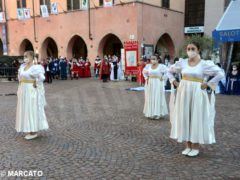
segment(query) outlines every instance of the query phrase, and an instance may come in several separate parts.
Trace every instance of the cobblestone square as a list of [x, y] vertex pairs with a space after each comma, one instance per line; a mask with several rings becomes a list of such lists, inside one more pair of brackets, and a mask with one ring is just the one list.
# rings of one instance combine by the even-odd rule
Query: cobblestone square
[[[70, 81], [55, 81], [51, 84], [45, 84], [47, 103], [46, 112], [50, 127], [49, 131], [41, 132], [38, 139], [27, 141], [23, 138], [23, 134], [16, 133], [15, 128], [16, 99], [17, 82], [6, 83], [0, 82], [0, 171], [19, 170], [43, 170], [43, 177], [19, 177], [23, 179], [84, 179], [129, 180], [134, 179], [138, 180], [142, 179], [151, 180], [159, 179], [170, 180], [185, 180], [192, 179], [196, 180], [215, 179], [240, 179], [240, 97], [216, 95], [216, 111], [215, 128], [217, 143], [213, 145], [202, 146], [200, 156], [196, 158], [189, 158], [180, 154], [184, 147], [169, 138], [170, 128], [169, 118], [157, 120], [150, 120], [145, 118], [142, 113], [144, 101], [144, 92], [125, 91], [126, 88], [137, 86], [137, 84], [130, 82], [109, 82], [104, 84], [97, 79], [81, 79]], [[0, 179], [16, 179], [16, 177], [0, 177]], [[169, 101], [169, 93], [166, 100]]]

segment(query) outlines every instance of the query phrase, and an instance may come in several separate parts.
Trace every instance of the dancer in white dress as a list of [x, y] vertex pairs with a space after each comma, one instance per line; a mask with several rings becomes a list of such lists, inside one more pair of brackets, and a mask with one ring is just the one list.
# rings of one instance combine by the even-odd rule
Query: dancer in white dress
[[[211, 61], [201, 60], [199, 54], [200, 48], [197, 42], [191, 42], [187, 47], [187, 53], [190, 59], [181, 59], [170, 67], [168, 75], [170, 80], [174, 85], [178, 87], [177, 90], [176, 101], [174, 96], [174, 92], [172, 91], [170, 102], [170, 120], [172, 125], [171, 129], [171, 133], [170, 137], [177, 140], [179, 142], [186, 142], [186, 149], [182, 153], [183, 155], [192, 156], [197, 156], [199, 153], [199, 144], [210, 144], [215, 143], [214, 125], [215, 109], [215, 97], [213, 92], [211, 96], [211, 102], [209, 99], [206, 89], [209, 86], [214, 90], [219, 81], [224, 77], [224, 74], [220, 68]], [[181, 73], [182, 79], [179, 84], [175, 79], [173, 75], [175, 73]], [[209, 75], [213, 77], [210, 81], [206, 82], [205, 83], [204, 79], [208, 79]]]
[[40, 65], [34, 65], [33, 60], [34, 62], [34, 54], [31, 50], [24, 53], [24, 64], [20, 66], [18, 76], [19, 82], [18, 93], [17, 91], [18, 99], [17, 103], [16, 124], [16, 131], [19, 132], [29, 133], [25, 137], [26, 140], [37, 138], [37, 132], [41, 130], [48, 130], [48, 124], [45, 113], [44, 108], [46, 104], [44, 87], [43, 82], [45, 78], [44, 75], [44, 68]]
[[157, 57], [152, 55], [151, 60], [151, 64], [148, 64], [143, 70], [143, 74], [146, 81], [145, 86], [145, 101], [144, 108], [143, 112], [146, 117], [153, 119], [158, 119], [168, 114], [167, 104], [166, 102], [164, 85], [165, 86], [164, 80], [167, 78], [167, 70], [166, 66], [162, 64], [158, 64]]

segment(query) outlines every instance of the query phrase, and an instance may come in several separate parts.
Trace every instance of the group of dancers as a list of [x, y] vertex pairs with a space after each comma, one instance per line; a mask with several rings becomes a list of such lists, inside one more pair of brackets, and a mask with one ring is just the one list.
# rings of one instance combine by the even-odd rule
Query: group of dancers
[[[220, 68], [211, 61], [202, 60], [199, 55], [200, 51], [200, 45], [196, 42], [191, 42], [186, 49], [189, 59], [180, 59], [168, 69], [164, 64], [159, 64], [156, 56], [151, 56], [151, 64], [146, 65], [142, 72], [145, 79], [145, 101], [143, 113], [147, 117], [153, 119], [158, 119], [167, 115], [168, 111], [167, 103], [165, 97], [165, 81], [168, 77], [172, 85], [172, 87], [169, 105], [170, 113], [169, 111], [171, 126], [170, 138], [175, 139], [180, 143], [185, 142], [186, 146], [182, 153], [182, 154], [190, 157], [199, 156], [199, 144], [210, 144], [215, 143], [214, 123], [215, 113], [215, 97], [214, 92], [220, 80], [224, 78], [225, 75], [222, 69]], [[210, 100], [206, 89], [209, 87], [213, 90], [210, 99]], [[180, 83], [175, 79], [177, 73], [181, 78]], [[175, 97], [174, 85], [177, 88]], [[208, 81], [209, 77], [212, 79]]]
[[[170, 112], [171, 132], [170, 137], [180, 142], [186, 142], [186, 147], [182, 152], [183, 155], [193, 157], [199, 155], [199, 144], [210, 144], [215, 143], [214, 125], [215, 111], [215, 97], [213, 92], [210, 101], [206, 90], [207, 86], [214, 90], [221, 79], [224, 78], [224, 72], [216, 65], [211, 61], [200, 60], [200, 48], [197, 42], [191, 42], [187, 47], [186, 51], [189, 57], [188, 59], [180, 59], [168, 69], [164, 64], [159, 64], [156, 56], [151, 56], [151, 63], [146, 65], [143, 70], [143, 74], [145, 82], [145, 102], [143, 111], [145, 116], [152, 119], [158, 119], [168, 114], [168, 110], [164, 88], [165, 84], [164, 81], [168, 78], [172, 84], [172, 88], [170, 100]], [[44, 68], [40, 65], [34, 64], [34, 52], [28, 50], [24, 55], [24, 64], [20, 65], [18, 76], [19, 81], [16, 122], [16, 128], [17, 132], [23, 132], [28, 134], [24, 138], [29, 140], [37, 137], [39, 131], [48, 129], [48, 124], [44, 109], [46, 103], [43, 83], [45, 78], [44, 75]], [[106, 57], [101, 61], [99, 70], [103, 80], [105, 80], [109, 74], [109, 63]], [[175, 74], [181, 74], [181, 81], [179, 82], [175, 79]], [[178, 89], [175, 97], [174, 85]], [[210, 76], [212, 77], [210, 81], [206, 81]]]

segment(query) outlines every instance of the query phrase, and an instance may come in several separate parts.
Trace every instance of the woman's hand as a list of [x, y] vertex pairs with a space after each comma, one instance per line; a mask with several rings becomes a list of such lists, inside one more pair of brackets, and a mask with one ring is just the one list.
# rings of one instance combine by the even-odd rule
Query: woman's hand
[[178, 89], [179, 85], [179, 81], [178, 83], [175, 79], [173, 82], [173, 85], [177, 87]]
[[202, 83], [201, 86], [202, 91], [203, 90], [207, 89], [208, 85], [206, 83]]

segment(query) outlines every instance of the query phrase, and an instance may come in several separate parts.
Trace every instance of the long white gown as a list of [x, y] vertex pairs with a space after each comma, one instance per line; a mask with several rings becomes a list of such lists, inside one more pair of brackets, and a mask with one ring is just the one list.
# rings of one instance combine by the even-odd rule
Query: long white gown
[[[18, 76], [19, 74], [19, 85], [17, 94], [18, 98], [17, 104], [16, 123], [16, 127], [15, 127], [17, 132], [37, 132], [41, 130], [46, 130], [49, 128], [47, 120], [44, 109], [45, 105], [46, 105], [45, 94], [43, 83], [44, 79], [45, 79], [44, 74], [44, 68], [40, 65], [34, 65], [27, 70], [24, 70], [24, 69], [26, 65], [24, 64], [20, 66]], [[36, 89], [33, 85], [32, 81], [36, 81], [37, 88], [36, 86]]]
[[211, 61], [202, 60], [195, 66], [189, 66], [188, 59], [181, 59], [169, 68], [168, 75], [171, 82], [175, 81], [173, 74], [176, 73], [181, 73], [182, 79], [177, 89], [176, 100], [172, 90], [170, 101], [170, 110], [171, 132], [170, 137], [177, 140], [178, 142], [182, 142], [189, 141], [193, 143], [208, 144], [216, 143], [214, 129], [215, 107], [215, 96], [213, 92], [210, 101], [206, 90], [201, 90], [201, 84], [210, 76], [214, 76], [211, 80], [207, 82], [210, 87], [214, 90], [219, 81], [225, 76], [222, 70]]
[[143, 74], [145, 79], [148, 79], [148, 84], [146, 81], [145, 86], [145, 101], [143, 113], [144, 113], [145, 117], [156, 119], [158, 119], [168, 114], [167, 103], [166, 104], [165, 91], [165, 85], [164, 80], [166, 79], [167, 75], [167, 69], [165, 65], [161, 64], [160, 63], [156, 69], [152, 69], [152, 65], [150, 64], [143, 69]]

